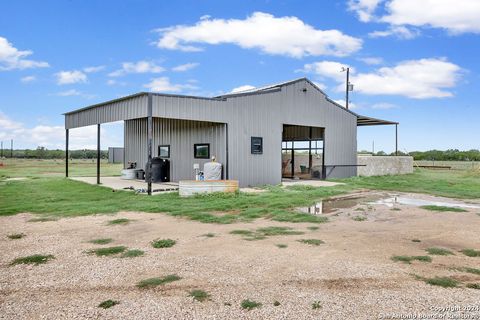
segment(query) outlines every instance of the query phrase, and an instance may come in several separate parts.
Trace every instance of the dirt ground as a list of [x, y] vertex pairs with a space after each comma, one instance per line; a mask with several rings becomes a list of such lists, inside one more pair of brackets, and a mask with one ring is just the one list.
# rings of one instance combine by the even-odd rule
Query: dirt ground
[[[27, 222], [34, 216], [26, 214], [0, 218], [0, 319], [298, 319], [388, 319], [395, 315], [420, 314], [441, 316], [446, 314], [445, 308], [465, 308], [472, 307], [471, 311], [449, 311], [450, 315], [468, 314], [473, 319], [480, 319], [480, 290], [465, 288], [465, 283], [480, 283], [480, 275], [462, 272], [455, 269], [465, 267], [480, 268], [480, 258], [466, 256], [458, 251], [465, 248], [480, 249], [480, 218], [478, 209], [471, 209], [467, 212], [433, 212], [406, 205], [396, 205], [400, 210], [394, 210], [384, 205], [359, 205], [328, 214], [330, 222], [318, 225], [318, 230], [307, 229], [314, 224], [298, 223], [282, 223], [261, 219], [250, 223], [222, 225], [200, 223], [161, 214], [122, 212], [115, 215], [100, 215], [70, 218], [44, 222]], [[229, 232], [238, 229], [254, 229], [267, 226], [288, 226], [306, 234], [274, 236], [262, 240], [248, 241]], [[131, 258], [99, 257], [85, 253], [88, 249], [121, 245], [145, 251], [145, 256]], [[454, 251], [454, 256], [432, 256], [432, 263], [415, 261], [410, 264], [391, 261], [393, 255], [425, 255], [427, 247], [441, 247]], [[163, 276], [175, 273], [183, 279], [152, 289], [140, 289], [135, 285], [143, 279]], [[424, 277], [447, 276], [457, 279], [462, 283], [459, 288], [445, 288], [429, 285], [414, 276]], [[9, 265], [13, 259], [33, 254], [53, 254], [55, 259], [40, 265]], [[155, 249], [149, 243], [156, 238], [174, 238], [178, 243], [171, 248]], [[210, 295], [210, 300], [203, 302], [194, 301], [188, 294], [193, 289], [206, 290]], [[262, 303], [261, 307], [249, 311], [241, 308], [240, 304], [245, 298]], [[118, 300], [119, 304], [109, 309], [100, 309], [97, 305], [107, 299]], [[115, 218], [130, 218], [132, 222], [126, 225], [107, 225], [108, 221]], [[97, 238], [113, 238], [113, 243], [106, 245], [97, 245], [87, 242]], [[300, 243], [298, 239], [321, 239], [326, 243], [316, 246]], [[24, 232], [25, 238], [10, 241], [6, 235]], [[351, 218], [358, 215], [367, 216], [367, 221], [355, 221]], [[287, 244], [288, 248], [278, 248], [275, 244]], [[214, 233], [216, 237], [205, 237], [205, 233]], [[318, 302], [319, 308], [312, 308], [313, 302]], [[274, 301], [281, 303], [274, 307]]]

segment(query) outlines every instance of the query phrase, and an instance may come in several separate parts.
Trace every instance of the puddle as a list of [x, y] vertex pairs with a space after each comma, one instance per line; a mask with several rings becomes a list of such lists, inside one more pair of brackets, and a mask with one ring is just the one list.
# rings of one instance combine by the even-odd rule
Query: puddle
[[471, 208], [476, 209], [480, 208], [480, 206], [471, 204], [460, 203], [456, 203], [440, 201], [433, 201], [413, 198], [401, 196], [389, 196], [391, 197], [381, 199], [370, 203], [375, 204], [385, 205], [388, 207], [392, 207], [396, 204], [408, 205], [413, 206], [425, 206], [429, 205], [438, 206], [452, 207], [463, 208]]
[[309, 207], [302, 207], [296, 208], [297, 211], [314, 215], [334, 213], [341, 209], [350, 209], [360, 205], [384, 205], [388, 207], [393, 207], [396, 205], [423, 206], [430, 205], [463, 208], [479, 209], [480, 205], [439, 201], [427, 200], [403, 196], [388, 194], [366, 194], [368, 195], [363, 195], [348, 197], [329, 199], [319, 202]]

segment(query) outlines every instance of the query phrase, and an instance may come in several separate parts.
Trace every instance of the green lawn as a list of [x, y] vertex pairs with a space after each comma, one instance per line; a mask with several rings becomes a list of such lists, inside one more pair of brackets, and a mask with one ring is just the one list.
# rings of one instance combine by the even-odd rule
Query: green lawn
[[470, 199], [480, 198], [480, 171], [433, 170], [425, 169], [416, 169], [413, 174], [392, 176], [362, 177], [356, 177], [339, 180], [355, 188], [362, 188], [408, 192], [423, 193], [446, 197]]
[[312, 205], [321, 199], [363, 188], [425, 193], [456, 198], [480, 198], [480, 174], [470, 172], [418, 170], [410, 175], [378, 177], [358, 177], [340, 180], [347, 184], [334, 187], [317, 188], [305, 186], [295, 186], [287, 188], [268, 187], [266, 192], [260, 193], [212, 194], [186, 198], [179, 197], [178, 193], [170, 193], [152, 196], [138, 195], [128, 191], [116, 191], [100, 186], [92, 185], [63, 178], [35, 178], [17, 181], [0, 181], [0, 215], [9, 215], [25, 212], [38, 213], [47, 216], [74, 216], [101, 213], [114, 213], [120, 211], [136, 211], [164, 213], [209, 223], [231, 223], [241, 221], [250, 221], [257, 218], [268, 218], [276, 221], [325, 223], [325, 217], [299, 213], [294, 208]]
[[[28, 177], [64, 177], [65, 173], [65, 160], [59, 159], [50, 159], [46, 160], [40, 159], [17, 159], [3, 159], [0, 161], [4, 165], [0, 165], [0, 180], [3, 178]], [[77, 160], [70, 160], [69, 165], [69, 170], [70, 176], [96, 176], [96, 160], [79, 159]], [[119, 176], [123, 167], [123, 164], [111, 164], [106, 161], [108, 160], [101, 160], [101, 176]]]

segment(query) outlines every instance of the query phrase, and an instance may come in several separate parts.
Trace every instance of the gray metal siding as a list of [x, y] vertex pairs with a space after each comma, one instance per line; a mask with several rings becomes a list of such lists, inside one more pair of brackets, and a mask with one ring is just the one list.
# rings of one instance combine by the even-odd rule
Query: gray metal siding
[[[287, 124], [325, 128], [325, 165], [357, 165], [356, 148], [357, 116], [327, 100], [326, 96], [311, 85], [308, 81], [302, 80], [285, 85], [278, 90], [267, 93], [228, 97], [224, 100], [206, 99], [187, 97], [152, 95], [153, 117], [228, 123], [229, 165], [229, 178], [239, 180], [241, 186], [271, 184], [281, 184], [281, 145], [283, 124]], [[146, 117], [146, 95], [129, 100], [118, 102], [113, 107], [109, 105], [83, 111], [76, 114], [66, 115], [66, 128], [105, 122]], [[136, 136], [135, 132], [146, 132], [146, 122], [138, 121], [125, 121], [126, 161], [133, 160], [128, 157], [137, 159], [142, 168], [146, 160], [146, 139]], [[250, 138], [253, 136], [263, 137], [263, 155], [254, 155], [250, 153]], [[335, 168], [328, 177], [347, 177], [356, 175], [356, 167]], [[201, 131], [193, 131], [187, 136], [181, 136], [191, 142], [195, 134], [201, 134]], [[185, 149], [185, 154], [188, 158], [193, 152], [193, 143], [192, 150]], [[187, 174], [192, 173], [192, 166], [184, 166]], [[99, 111], [95, 109], [104, 109], [102, 117]], [[158, 146], [158, 141], [153, 145]], [[154, 150], [154, 155], [159, 151]]]
[[136, 96], [129, 99], [119, 101], [109, 104], [81, 111], [76, 113], [66, 114], [65, 117], [65, 128], [68, 129], [104, 123], [146, 117], [147, 115], [147, 95], [142, 95], [140, 96]]
[[[193, 163], [198, 163], [203, 171], [203, 165], [209, 159], [194, 159], [194, 144], [203, 143], [210, 143], [210, 156], [215, 155], [218, 161], [225, 165], [226, 161], [226, 145], [225, 124], [205, 122], [157, 118], [153, 118], [153, 157], [158, 156], [158, 145], [170, 145], [170, 159], [171, 180], [176, 181], [187, 179], [194, 179]], [[125, 148], [126, 152], [125, 161], [137, 162], [137, 167], [143, 169], [147, 161], [147, 119], [138, 119], [125, 121]]]

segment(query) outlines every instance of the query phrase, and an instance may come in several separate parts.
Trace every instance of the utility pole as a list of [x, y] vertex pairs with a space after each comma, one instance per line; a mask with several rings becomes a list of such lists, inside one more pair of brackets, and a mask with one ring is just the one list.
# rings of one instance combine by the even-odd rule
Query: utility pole
[[11, 139], [11, 147], [10, 158], [13, 158], [13, 139]]
[[349, 91], [353, 91], [353, 84], [351, 84], [349, 80], [349, 76], [350, 68], [348, 67], [342, 67], [341, 73], [346, 71], [346, 91], [345, 104], [347, 111], [349, 108]]
[[3, 158], [3, 141], [1, 141], [1, 150], [0, 148], [1, 151], [0, 158]]

